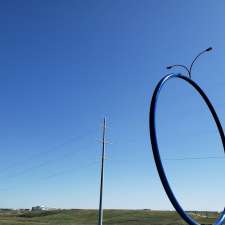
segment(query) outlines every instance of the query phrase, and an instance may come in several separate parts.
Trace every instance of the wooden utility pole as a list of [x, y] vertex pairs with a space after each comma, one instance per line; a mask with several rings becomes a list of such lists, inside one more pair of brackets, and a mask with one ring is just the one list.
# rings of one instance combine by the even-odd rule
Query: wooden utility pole
[[103, 194], [104, 178], [104, 169], [105, 153], [105, 147], [106, 141], [105, 143], [106, 129], [106, 118], [104, 118], [103, 125], [102, 143], [102, 149], [101, 164], [101, 168], [100, 185], [100, 193], [99, 210], [98, 221], [98, 225], [102, 225], [103, 223], [103, 211], [102, 204]]

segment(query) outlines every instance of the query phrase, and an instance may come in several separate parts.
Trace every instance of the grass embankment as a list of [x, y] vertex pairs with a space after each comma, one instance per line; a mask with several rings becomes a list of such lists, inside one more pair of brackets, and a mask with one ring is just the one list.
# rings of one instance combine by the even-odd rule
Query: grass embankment
[[[27, 212], [23, 213], [14, 211], [10, 212], [4, 212], [0, 213], [0, 225], [97, 225], [97, 210], [61, 210], [59, 211], [54, 211], [34, 213], [35, 212]], [[162, 211], [133, 210], [132, 210], [104, 210], [104, 225], [180, 225], [185, 224], [179, 217], [176, 212]], [[195, 219], [200, 223], [204, 223], [208, 224], [213, 223], [218, 215], [215, 213], [210, 215], [210, 218], [203, 217], [199, 215], [194, 215]]]

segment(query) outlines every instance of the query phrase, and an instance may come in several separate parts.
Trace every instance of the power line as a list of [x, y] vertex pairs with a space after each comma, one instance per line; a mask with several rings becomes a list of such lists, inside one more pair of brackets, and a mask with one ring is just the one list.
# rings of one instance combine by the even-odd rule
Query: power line
[[[47, 180], [53, 178], [58, 177], [62, 175], [66, 174], [70, 172], [74, 172], [74, 168], [69, 168], [71, 169], [61, 170], [55, 173], [49, 175], [43, 178], [45, 180]], [[93, 161], [87, 164], [81, 166], [83, 167], [79, 168], [80, 169], [84, 167], [86, 168], [90, 166], [95, 165], [100, 162], [96, 160], [97, 161]]]
[[[44, 155], [44, 156], [48, 155], [53, 152], [55, 152], [56, 149], [59, 149], [70, 143], [74, 142], [78, 140], [80, 141], [81, 140], [87, 137], [87, 133], [84, 133], [86, 134], [75, 136], [69, 137], [68, 139], [63, 142], [50, 147], [49, 147], [47, 151], [46, 150], [42, 150], [31, 155], [27, 157], [24, 158], [26, 158], [25, 160], [21, 160], [15, 161], [8, 166], [2, 169], [1, 168], [0, 175], [19, 166], [28, 160], [32, 160], [34, 157], [35, 159], [39, 158]], [[94, 133], [94, 131], [92, 130], [88, 133]]]
[[[65, 141], [56, 145], [53, 147], [49, 148], [49, 151], [40, 151], [31, 155], [30, 156], [26, 158], [26, 160], [30, 160], [33, 158], [37, 159], [38, 156], [46, 156], [46, 154], [48, 155], [53, 152], [55, 152], [56, 149], [59, 149], [65, 146], [66, 144], [74, 142], [78, 140], [79, 140], [83, 139], [87, 137], [87, 134], [83, 135], [75, 136], [73, 136], [69, 138]], [[4, 173], [15, 168], [19, 166], [25, 162], [24, 160], [20, 160], [13, 163], [9, 166], [4, 169], [1, 169], [0, 174], [0, 176], [6, 174]], [[23, 174], [26, 173], [27, 169], [29, 172], [30, 170], [42, 167], [50, 162], [52, 162], [55, 160], [51, 159], [49, 160], [45, 161], [38, 164], [39, 165], [32, 166], [19, 172], [19, 174]], [[67, 153], [62, 156], [66, 156], [71, 153]], [[13, 176], [11, 176], [12, 178], [15, 174], [13, 171]], [[81, 151], [82, 150], [75, 152], [77, 153]]]
[[[47, 176], [39, 178], [39, 182], [44, 182], [49, 180], [53, 178], [59, 177], [65, 174], [67, 174], [71, 172], [74, 172], [74, 168], [68, 168], [70, 169], [60, 170]], [[93, 165], [97, 165], [98, 162], [99, 164], [99, 160], [94, 160], [96, 161], [92, 161], [86, 164], [84, 164], [80, 167], [82, 168], [86, 168], [89, 167]], [[0, 188], [1, 191], [6, 191], [10, 190], [15, 189], [15, 186], [12, 186], [8, 187], [4, 187]], [[27, 185], [31, 184], [29, 183], [25, 184]], [[24, 183], [23, 186], [25, 185]]]
[[[15, 172], [10, 176], [9, 176], [5, 179], [14, 179], [28, 173], [32, 173], [34, 170], [42, 168], [49, 165], [50, 163], [55, 162], [60, 160], [61, 162], [62, 158], [67, 158], [71, 156], [71, 154], [74, 154], [74, 152], [71, 152], [71, 150], [68, 152], [67, 152], [60, 157], [61, 158], [56, 159], [50, 158], [49, 160], [45, 160], [45, 161], [38, 164], [25, 169], [20, 171], [15, 174]], [[83, 149], [79, 149], [79, 150], [75, 152], [75, 155], [83, 151]]]
[[[162, 160], [167, 161], [183, 161], [198, 160], [208, 160], [210, 159], [221, 160], [225, 159], [225, 156], [201, 156], [199, 157], [184, 157], [178, 158], [180, 157], [176, 158], [162, 158]], [[110, 162], [128, 163], [131, 163], [134, 162], [128, 159], [110, 159]]]
[[179, 161], [194, 160], [201, 160], [216, 159], [225, 159], [225, 156], [207, 156], [203, 157], [190, 157], [174, 158], [162, 158], [163, 160], [168, 161]]
[[[13, 173], [10, 177], [10, 175], [5, 179], [13, 179], [25, 174], [33, 172], [33, 170], [41, 168], [46, 166], [50, 164], [48, 163], [51, 163], [62, 159], [62, 157], [65, 158], [69, 157], [72, 154], [70, 153], [74, 154], [75, 153], [71, 152], [71, 148], [69, 151], [63, 154], [60, 158], [61, 159], [55, 159], [51, 158], [42, 162], [40, 162], [40, 163], [29, 167], [19, 171], [20, 172], [15, 173], [14, 171]], [[76, 151], [75, 154], [77, 154], [83, 151], [83, 149], [80, 149]], [[66, 142], [65, 141], [63, 145], [61, 144], [60, 146], [64, 146]], [[51, 149], [52, 152], [55, 149]], [[3, 173], [4, 174], [0, 174], [1, 175], [5, 174]], [[13, 168], [12, 166], [11, 169]], [[72, 139], [71, 141], [73, 141]], [[76, 138], [77, 140], [77, 137]]]

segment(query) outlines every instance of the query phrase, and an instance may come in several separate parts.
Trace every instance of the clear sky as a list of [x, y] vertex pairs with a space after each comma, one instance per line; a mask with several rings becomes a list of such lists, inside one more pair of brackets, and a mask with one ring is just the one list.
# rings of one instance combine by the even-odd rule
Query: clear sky
[[[0, 2], [0, 148], [1, 153], [0, 162], [0, 207], [9, 207], [22, 208], [42, 204], [52, 207], [81, 208], [98, 208], [100, 143], [102, 118], [107, 116], [107, 137], [111, 143], [107, 145], [107, 157], [105, 175], [104, 208], [132, 208], [173, 209], [165, 194], [157, 174], [152, 155], [149, 138], [148, 123], [149, 102], [155, 86], [160, 78], [167, 73], [165, 67], [170, 64], [178, 63], [189, 64], [197, 53], [210, 46], [215, 49], [200, 58], [193, 69], [193, 78], [206, 92], [215, 106], [223, 126], [225, 126], [224, 105], [225, 63], [225, 24], [224, 1], [201, 1], [189, 0], [153, 1], [149, 0], [137, 1], [132, 0], [114, 1], [68, 0], [64, 1], [54, 0], [37, 1], [29, 0], [17, 1], [13, 0]], [[200, 97], [188, 86], [181, 81], [169, 81], [160, 98], [159, 112], [157, 120], [162, 158], [204, 157], [213, 156], [223, 157], [223, 150], [214, 124]], [[163, 160], [171, 184], [185, 209], [222, 210], [224, 206], [224, 158], [218, 159], [184, 160]]]

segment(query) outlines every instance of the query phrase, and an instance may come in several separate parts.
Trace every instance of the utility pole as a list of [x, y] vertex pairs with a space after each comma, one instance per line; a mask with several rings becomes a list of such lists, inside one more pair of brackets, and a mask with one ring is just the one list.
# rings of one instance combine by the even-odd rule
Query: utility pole
[[105, 153], [105, 147], [106, 141], [105, 143], [106, 129], [106, 118], [104, 118], [103, 125], [102, 143], [102, 150], [101, 165], [101, 169], [100, 186], [100, 193], [99, 210], [98, 221], [98, 225], [102, 225], [103, 221], [103, 213], [102, 202], [103, 192], [104, 176], [104, 169]]

